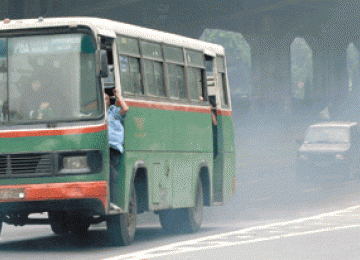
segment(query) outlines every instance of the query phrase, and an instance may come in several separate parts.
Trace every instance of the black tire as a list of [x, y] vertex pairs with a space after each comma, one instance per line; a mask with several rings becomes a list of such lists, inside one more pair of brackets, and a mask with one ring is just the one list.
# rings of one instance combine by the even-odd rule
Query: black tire
[[49, 212], [50, 225], [53, 232], [57, 235], [65, 235], [70, 233], [70, 230], [67, 224], [65, 212]]
[[91, 224], [90, 219], [82, 216], [74, 216], [68, 219], [68, 224], [70, 231], [71, 234], [76, 235], [84, 235], [88, 230]]
[[52, 231], [56, 234], [59, 235], [64, 235], [69, 234], [80, 235], [85, 234], [90, 226], [91, 223], [89, 219], [81, 216], [69, 216], [64, 212], [49, 212], [50, 223]]
[[1, 234], [3, 222], [1, 220], [0, 223], [0, 234]]
[[193, 233], [199, 231], [202, 223], [203, 215], [203, 192], [201, 183], [200, 178], [198, 178], [196, 188], [195, 202], [195, 206], [191, 208], [178, 209], [163, 211], [159, 212], [159, 216], [160, 222], [164, 230], [169, 232], [182, 233]]
[[132, 183], [130, 190], [129, 204], [128, 209], [128, 213], [111, 216], [108, 216], [106, 223], [108, 232], [111, 238], [113, 243], [118, 246], [125, 246], [130, 245], [133, 241], [135, 236], [136, 230], [137, 203], [136, 192], [134, 184]]

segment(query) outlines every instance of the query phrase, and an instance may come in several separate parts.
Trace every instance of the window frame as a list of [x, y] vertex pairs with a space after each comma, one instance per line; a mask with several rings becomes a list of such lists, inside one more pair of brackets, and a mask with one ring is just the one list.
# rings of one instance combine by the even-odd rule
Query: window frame
[[[216, 55], [215, 59], [216, 75], [216, 80], [218, 84], [219, 82], [219, 77], [221, 77], [222, 86], [218, 86], [220, 91], [219, 93], [220, 95], [221, 108], [225, 108], [226, 109], [230, 108], [230, 101], [228, 83], [226, 65], [226, 61], [225, 56], [220, 55]], [[219, 70], [219, 67], [218, 60], [222, 59], [222, 70]]]
[[[123, 34], [117, 34], [117, 39], [121, 37], [138, 40], [139, 51], [139, 55], [121, 52], [121, 51], [117, 43], [117, 56], [119, 64], [120, 85], [121, 83], [120, 60], [120, 56], [127, 56], [130, 62], [130, 58], [135, 58], [139, 59], [140, 71], [140, 77], [142, 92], [141, 94], [128, 92], [125, 92], [122, 86], [123, 96], [133, 98], [138, 98], [157, 101], [164, 101], [187, 104], [207, 106], [208, 104], [206, 77], [205, 55], [202, 50], [194, 49], [179, 45], [152, 40], [140, 37], [134, 37]], [[145, 68], [145, 61], [158, 62], [162, 64], [163, 82], [164, 86], [165, 96], [159, 95], [160, 91], [157, 88], [157, 95], [150, 94], [148, 85], [146, 81]], [[180, 97], [180, 89], [178, 88], [179, 97], [170, 97], [170, 82], [169, 65], [171, 64], [177, 66], [181, 66], [183, 71], [184, 77], [183, 79], [184, 83], [184, 87], [185, 97]], [[202, 88], [199, 96], [203, 96], [203, 100], [192, 100], [190, 96], [189, 76], [188, 68], [200, 69], [201, 75]], [[151, 43], [160, 45], [161, 54], [161, 58], [145, 56], [142, 42]], [[181, 50], [182, 54], [183, 62], [171, 60], [165, 57], [165, 49], [167, 47]], [[202, 55], [202, 67], [198, 64], [188, 63], [186, 55], [187, 51], [192, 52], [196, 52]], [[131, 72], [130, 74], [130, 81], [131, 79]], [[152, 67], [154, 71], [154, 65]]]
[[[165, 63], [163, 50], [162, 45], [164, 45], [160, 42], [152, 41], [150, 41], [146, 39], [141, 39], [140, 37], [139, 41], [141, 61], [142, 74], [144, 90], [144, 95], [149, 98], [152, 99], [166, 99], [168, 96], [168, 90], [166, 84], [166, 82], [164, 64]], [[148, 60], [152, 62], [157, 62], [162, 63], [163, 82], [164, 84], [165, 96], [158, 96], [150, 95], [148, 86], [146, 81], [145, 66], [145, 60]], [[145, 42], [159, 44], [160, 46], [161, 53], [162, 59], [151, 57], [144, 57], [144, 52], [143, 47], [140, 42]], [[154, 65], [153, 68], [154, 70]]]
[[[206, 74], [205, 54], [203, 52], [196, 50], [189, 49], [184, 47], [184, 58], [186, 66], [186, 82], [187, 94], [188, 102], [193, 103], [197, 103], [197, 104], [206, 102], [208, 98], [206, 89], [207, 87], [206, 81], [204, 77]], [[199, 97], [205, 93], [206, 93], [206, 97], [203, 96], [203, 100], [202, 102], [199, 98], [196, 100], [192, 100], [190, 96], [190, 87], [188, 83], [189, 78], [188, 75], [189, 75], [188, 68], [191, 68], [200, 69], [202, 86], [201, 87], [201, 93], [199, 93]], [[196, 52], [201, 53], [203, 62], [203, 66], [201, 66], [194, 64], [189, 64], [186, 56], [186, 52], [187, 50], [192, 52]]]
[[[119, 66], [119, 76], [121, 89], [124, 96], [138, 97], [142, 97], [146, 96], [145, 92], [144, 79], [144, 73], [142, 63], [140, 40], [140, 38], [138, 37], [133, 37], [125, 35], [117, 34], [116, 35], [116, 40], [115, 38], [116, 48], [116, 53], [117, 59]], [[132, 83], [131, 79], [132, 79], [131, 75], [130, 60], [131, 58], [135, 58], [139, 60], [139, 64], [140, 82], [141, 86], [140, 87], [141, 90], [140, 93], [130, 92], [125, 92], [123, 87], [121, 84], [121, 67], [120, 56], [125, 56], [128, 58], [129, 62], [128, 68], [129, 70], [130, 84]], [[139, 54], [130, 54], [125, 52], [121, 52], [121, 50], [119, 47], [118, 43], [119, 37], [127, 38], [139, 41], [138, 42]]]

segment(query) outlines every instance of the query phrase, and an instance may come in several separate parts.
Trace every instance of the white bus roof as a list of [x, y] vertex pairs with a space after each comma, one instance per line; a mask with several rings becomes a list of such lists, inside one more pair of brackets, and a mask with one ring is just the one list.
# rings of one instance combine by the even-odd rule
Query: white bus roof
[[225, 53], [224, 48], [220, 45], [210, 43], [174, 34], [164, 32], [124, 23], [101, 18], [79, 17], [66, 17], [62, 18], [44, 18], [34, 19], [12, 20], [8, 23], [4, 23], [4, 21], [0, 21], [0, 30], [32, 29], [37, 28], [44, 28], [66, 26], [74, 27], [81, 25], [90, 27], [96, 34], [102, 35], [115, 38], [116, 34], [145, 39], [153, 41], [165, 43], [173, 45], [181, 46], [188, 48], [200, 50], [206, 54], [214, 56], [217, 55], [224, 55]]

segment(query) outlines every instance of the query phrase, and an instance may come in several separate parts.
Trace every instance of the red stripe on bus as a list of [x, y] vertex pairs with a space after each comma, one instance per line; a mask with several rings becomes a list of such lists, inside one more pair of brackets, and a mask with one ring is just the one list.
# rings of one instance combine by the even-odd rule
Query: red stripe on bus
[[232, 116], [232, 111], [221, 110], [217, 110], [217, 114], [219, 115], [226, 116]]
[[37, 130], [17, 131], [10, 131], [0, 132], [0, 138], [8, 138], [27, 137], [46, 136], [67, 135], [80, 134], [93, 133], [103, 131], [107, 129], [107, 124], [104, 124], [104, 125], [88, 127], [83, 127], [64, 129], [41, 130]]
[[[210, 114], [210, 108], [208, 107], [197, 107], [185, 106], [173, 105], [157, 103], [142, 102], [134, 101], [126, 101], [129, 107], [130, 106], [142, 108], [156, 109], [160, 110], [181, 111], [185, 112], [206, 113]], [[218, 110], [218, 114], [221, 115], [231, 116], [233, 112], [229, 111], [226, 111]]]
[[[13, 202], [36, 201], [62, 200], [73, 199], [99, 199], [103, 204], [105, 209], [107, 204], [108, 183], [105, 181], [98, 181], [96, 182], [83, 182], [61, 183], [35, 184], [12, 185], [0, 186], [0, 194], [2, 195], [0, 198], [0, 202]], [[20, 196], [16, 194], [22, 193]], [[11, 198], [15, 196], [17, 198]]]

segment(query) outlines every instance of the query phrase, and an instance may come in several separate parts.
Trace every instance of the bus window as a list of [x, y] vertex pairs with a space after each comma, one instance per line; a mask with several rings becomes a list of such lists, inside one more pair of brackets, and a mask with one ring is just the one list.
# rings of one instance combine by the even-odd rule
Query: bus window
[[163, 61], [163, 57], [161, 45], [157, 43], [152, 43], [144, 41], [140, 41], [141, 51], [144, 58], [145, 82], [145, 86], [147, 87], [147, 91], [148, 95], [153, 96], [158, 96], [165, 97], [166, 95], [164, 80]]
[[139, 95], [143, 95], [144, 93], [143, 86], [141, 78], [140, 61], [140, 56], [139, 41], [140, 40], [121, 36], [119, 36], [116, 40], [117, 45], [119, 53], [120, 53], [119, 57], [120, 73], [120, 82], [123, 92], [128, 93]]
[[145, 83], [147, 87], [148, 94], [151, 96], [161, 96], [165, 97], [165, 87], [164, 83], [163, 64], [160, 62], [158, 62], [150, 60], [144, 60], [145, 72]]
[[189, 93], [190, 99], [194, 101], [198, 101], [200, 96], [204, 95], [203, 94], [202, 87], [203, 89], [202, 82], [202, 74], [201, 69], [197, 68], [188, 68], [188, 81]]
[[170, 97], [175, 98], [185, 99], [186, 97], [185, 85], [184, 78], [184, 67], [179, 65], [173, 64], [168, 64], [168, 68], [169, 88], [169, 93]]
[[225, 62], [223, 57], [218, 57], [216, 58], [217, 72], [217, 76], [218, 84], [220, 91], [221, 104], [224, 108], [229, 106], [227, 89], [225, 69]]
[[[66, 34], [62, 35], [40, 35], [8, 38], [8, 63], [11, 68], [7, 73], [8, 79], [9, 113], [10, 118], [7, 120], [13, 123], [18, 122], [24, 122], [57, 121], [78, 120], [81, 118], [97, 117], [101, 115], [101, 106], [97, 105], [92, 109], [85, 109], [89, 104], [99, 101], [99, 97], [97, 94], [95, 56], [95, 49], [88, 46], [92, 42], [87, 39], [88, 36], [83, 34]], [[82, 44], [85, 40], [86, 44]]]
[[164, 46], [164, 56], [166, 61], [170, 61], [176, 63], [184, 64], [184, 58], [183, 51], [181, 48], [166, 46]]
[[143, 94], [143, 91], [141, 79], [140, 64], [140, 60], [139, 58], [135, 58], [123, 55], [120, 55], [119, 59], [120, 67], [120, 80], [123, 91], [126, 92], [136, 94]]
[[119, 53], [126, 54], [133, 56], [140, 56], [139, 42], [138, 39], [135, 39], [126, 37], [118, 36], [116, 40], [117, 45]]
[[223, 73], [217, 73], [217, 77], [218, 85], [220, 90], [220, 94], [221, 102], [222, 107], [228, 107], [229, 104], [228, 103], [227, 89], [226, 82], [225, 74]]
[[187, 73], [187, 79], [189, 91], [189, 96], [190, 100], [195, 101], [199, 101], [199, 97], [203, 95], [203, 91], [203, 71], [205, 67], [204, 60], [204, 56], [202, 53], [194, 51], [186, 50]]
[[147, 58], [163, 59], [161, 48], [161, 45], [157, 43], [153, 43], [142, 41], [140, 43], [143, 56]]
[[168, 46], [165, 45], [163, 49], [164, 51], [164, 57], [167, 64], [167, 68], [169, 91], [169, 97], [177, 99], [186, 99], [187, 95], [186, 94], [185, 83], [184, 64], [184, 60], [183, 49], [178, 47]]
[[98, 101], [100, 97], [97, 92], [97, 89], [93, 87], [93, 82], [96, 82], [96, 68], [94, 56], [95, 50], [91, 43], [90, 37], [87, 35], [82, 37], [81, 51], [80, 62], [80, 82], [82, 91], [80, 93], [80, 114], [84, 116], [88, 116], [95, 113], [101, 109]]
[[193, 51], [186, 50], [186, 60], [188, 65], [196, 66], [200, 67], [204, 67], [204, 58], [202, 53]]
[[207, 76], [213, 76], [213, 58], [208, 56], [205, 57], [206, 59], [205, 63], [206, 71]]

